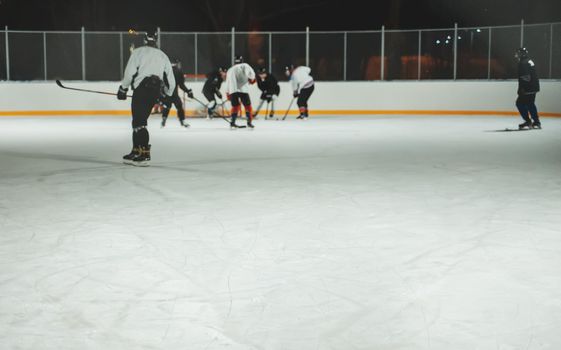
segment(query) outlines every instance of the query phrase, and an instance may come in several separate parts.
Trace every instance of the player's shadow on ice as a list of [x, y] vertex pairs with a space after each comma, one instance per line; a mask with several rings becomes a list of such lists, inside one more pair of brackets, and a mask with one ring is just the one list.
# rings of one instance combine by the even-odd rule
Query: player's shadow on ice
[[[129, 169], [137, 168], [118, 161], [101, 160], [93, 157], [46, 153], [39, 153], [35, 152], [31, 153], [10, 151], [1, 151], [0, 155], [4, 155], [21, 158], [44, 160], [51, 160], [68, 162], [94, 164], [103, 166], [79, 168], [54, 170], [48, 173], [47, 175], [85, 171], [98, 170], [115, 169], [116, 167], [126, 169], [131, 168]], [[151, 168], [171, 170], [174, 171], [194, 173], [192, 172], [200, 172], [199, 170], [156, 164], [152, 164]]]
[[527, 131], [531, 131], [531, 129], [499, 129], [497, 130], [485, 130], [485, 132], [518, 132]]
[[124, 165], [121, 163], [110, 161], [99, 160], [92, 157], [76, 156], [56, 154], [44, 153], [31, 153], [8, 151], [0, 152], [2, 154], [14, 157], [23, 158], [45, 160], [54, 160], [72, 162], [91, 163], [95, 164], [112, 165]]

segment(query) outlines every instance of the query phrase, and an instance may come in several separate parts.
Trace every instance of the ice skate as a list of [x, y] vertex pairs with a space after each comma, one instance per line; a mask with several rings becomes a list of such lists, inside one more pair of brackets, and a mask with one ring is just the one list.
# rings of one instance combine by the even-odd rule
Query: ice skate
[[533, 122], [532, 127], [534, 129], [542, 129], [541, 124], [541, 122], [537, 121], [538, 122]]
[[132, 160], [131, 164], [135, 166], [142, 167], [148, 167], [150, 164], [151, 157], [150, 152], [151, 145], [146, 146], [148, 147], [142, 147], [142, 145], [139, 149], [139, 152]]
[[135, 147], [134, 146], [130, 153], [124, 156], [123, 157], [123, 163], [126, 164], [132, 164], [133, 159], [138, 155], [139, 155], [139, 148]]
[[519, 125], [519, 130], [530, 129], [532, 128], [532, 123], [529, 121], [525, 121], [524, 123], [520, 124]]
[[181, 120], [183, 121], [180, 121], [182, 127], [188, 128], [190, 127], [190, 123], [189, 125], [185, 120]]
[[161, 128], [164, 128], [166, 125], [167, 117], [163, 117], [161, 123]]

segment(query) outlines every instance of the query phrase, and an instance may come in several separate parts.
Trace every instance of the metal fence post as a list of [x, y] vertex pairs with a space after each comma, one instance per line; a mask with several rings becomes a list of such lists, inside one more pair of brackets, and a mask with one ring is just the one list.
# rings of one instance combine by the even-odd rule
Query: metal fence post
[[8, 82], [10, 79], [10, 69], [9, 50], [9, 40], [8, 27], [6, 24], [5, 29], [5, 45], [6, 65], [6, 75]]
[[309, 27], [306, 27], [306, 66], [310, 66], [309, 58], [310, 40], [310, 36]]
[[493, 28], [489, 27], [488, 42], [488, 70], [487, 79], [490, 80], [491, 76], [491, 60], [492, 42], [492, 29]]
[[268, 53], [269, 57], [269, 72], [272, 72], [272, 59], [273, 61], [272, 54], [272, 33], [269, 33], [268, 37], [269, 43], [269, 49]]
[[86, 66], [85, 47], [85, 30], [83, 26], [81, 29], [81, 43], [82, 63], [82, 80], [86, 81]]
[[343, 68], [343, 80], [346, 81], [347, 79], [347, 32], [344, 32], [344, 49]]
[[550, 46], [549, 65], [549, 78], [552, 79], [552, 72], [553, 48], [553, 42], [554, 44], [553, 37], [553, 24], [554, 23], [550, 24]]
[[520, 47], [524, 47], [524, 19], [521, 20], [520, 31]]
[[381, 74], [381, 79], [383, 82], [384, 78], [384, 74], [385, 56], [385, 26], [383, 25], [381, 29]]
[[157, 46], [160, 50], [161, 48], [161, 31], [160, 27], [157, 27]]
[[453, 79], [456, 80], [457, 78], [457, 58], [458, 42], [459, 38], [458, 33], [458, 25], [456, 22], [454, 25], [454, 47], [453, 45], [454, 53], [454, 58], [453, 75]]
[[422, 30], [419, 30], [418, 37], [418, 80], [421, 80], [421, 67], [422, 51], [421, 46], [422, 48]]
[[124, 66], [123, 47], [123, 34], [121, 31], [119, 34], [119, 45], [120, 51], [119, 55], [120, 63], [120, 74], [121, 80], [123, 79], [124, 75]]
[[234, 65], [235, 47], [235, 29], [236, 28], [232, 27], [231, 32], [231, 63], [232, 67]]
[[47, 58], [46, 39], [46, 32], [43, 32], [43, 58], [44, 78], [45, 82], [47, 79]]
[[194, 56], [195, 74], [195, 81], [198, 81], [198, 33], [194, 33]]

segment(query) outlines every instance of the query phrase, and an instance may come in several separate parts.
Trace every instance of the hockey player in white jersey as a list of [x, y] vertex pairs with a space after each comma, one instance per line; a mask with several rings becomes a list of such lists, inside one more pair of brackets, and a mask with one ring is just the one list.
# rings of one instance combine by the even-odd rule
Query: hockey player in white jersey
[[160, 50], [156, 47], [157, 39], [156, 34], [145, 34], [144, 44], [146, 45], [133, 50], [126, 66], [123, 79], [116, 97], [121, 100], [125, 99], [129, 87], [133, 88], [133, 93], [131, 105], [133, 134], [132, 135], [133, 147], [131, 152], [123, 157], [124, 163], [139, 166], [148, 166], [151, 158], [150, 154], [149, 135], [147, 128], [147, 121], [152, 108], [159, 99], [164, 106], [170, 106], [173, 92], [176, 85], [172, 68], [169, 58]]
[[308, 101], [314, 90], [314, 81], [311, 75], [311, 68], [304, 66], [295, 67], [292, 65], [288, 65], [285, 71], [286, 75], [289, 79], [292, 87], [294, 98], [297, 98], [297, 104], [299, 108], [299, 115], [296, 119], [302, 119], [307, 120], [309, 115], [308, 108]]
[[254, 127], [252, 123], [253, 113], [251, 102], [249, 95], [249, 85], [256, 83], [256, 74], [252, 67], [248, 64], [243, 62], [243, 56], [236, 56], [234, 62], [235, 64], [227, 71], [226, 78], [226, 90], [227, 96], [230, 101], [232, 106], [231, 115], [231, 128], [236, 128], [238, 127], [235, 122], [241, 110], [241, 103], [244, 106], [247, 119], [247, 125], [250, 129]]

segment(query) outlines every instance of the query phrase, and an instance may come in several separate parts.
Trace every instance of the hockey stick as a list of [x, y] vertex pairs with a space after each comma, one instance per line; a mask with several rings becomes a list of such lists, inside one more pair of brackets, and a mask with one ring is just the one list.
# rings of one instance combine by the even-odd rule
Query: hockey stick
[[222, 115], [225, 116], [226, 114], [224, 105], [226, 102], [227, 101], [223, 101], [222, 98], [219, 98], [220, 102], [221, 103], [219, 103], [222, 109]]
[[[64, 86], [60, 80], [55, 80], [56, 84], [60, 87], [64, 89], [74, 90], [77, 91], [95, 93], [107, 95], [116, 96], [118, 95], [115, 93], [106, 92], [102, 91], [92, 90], [87, 89], [73, 88], [65, 86]], [[133, 96], [127, 95], [126, 96], [130, 98]]]
[[266, 110], [265, 117], [264, 115], [264, 120], [267, 120], [269, 113], [269, 106], [270, 102], [268, 101], [267, 101]]
[[254, 118], [257, 119], [257, 117], [265, 101], [264, 99], [261, 99], [259, 104], [257, 108], [254, 113]]
[[293, 97], [293, 99], [292, 99], [288, 108], [282, 119], [283, 120], [285, 120], [290, 110], [290, 109], [294, 102], [296, 98], [297, 97]]

